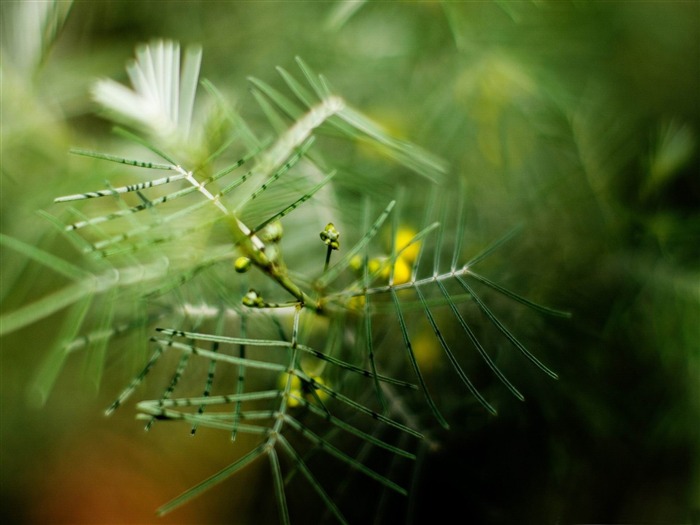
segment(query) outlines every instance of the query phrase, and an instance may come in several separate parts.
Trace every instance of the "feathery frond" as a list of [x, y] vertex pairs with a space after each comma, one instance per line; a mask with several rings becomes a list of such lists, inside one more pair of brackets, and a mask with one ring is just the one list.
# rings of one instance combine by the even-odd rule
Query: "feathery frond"
[[[151, 348], [139, 370], [106, 410], [107, 415], [127, 403], [155, 368], [170, 378], [157, 399], [136, 402], [148, 430], [157, 422], [185, 422], [194, 436], [202, 427], [227, 432], [238, 447], [238, 435], [247, 435], [256, 443], [228, 466], [159, 508], [160, 515], [171, 511], [267, 455], [280, 523], [292, 523], [287, 485], [298, 472], [338, 522], [347, 524], [343, 506], [316, 463], [319, 456], [372, 480], [378, 487], [403, 496], [409, 491], [391, 475], [403, 462], [415, 460], [413, 441], [425, 439], [423, 422], [407, 408], [421, 394], [433, 418], [447, 430], [449, 415], [439, 406], [440, 392], [421, 352], [423, 324], [431, 346], [440, 349], [458, 379], [488, 413], [497, 412], [470, 374], [464, 334], [490, 370], [517, 399], [525, 399], [481, 343], [464, 306], [474, 305], [502, 336], [548, 376], [557, 375], [530, 352], [476, 292], [468, 280], [540, 313], [566, 317], [566, 313], [539, 305], [472, 270], [511, 236], [506, 236], [461, 266], [464, 204], [460, 201], [454, 230], [450, 207], [442, 205], [439, 220], [433, 217], [439, 190], [433, 189], [418, 230], [404, 226], [400, 208], [406, 194], [382, 201], [379, 214], [371, 211], [381, 195], [358, 181], [337, 189], [335, 182], [355, 176], [327, 161], [321, 134], [371, 145], [429, 184], [444, 179], [446, 164], [421, 148], [395, 138], [334, 93], [328, 80], [297, 58], [303, 81], [278, 67], [289, 96], [260, 80], [250, 78], [253, 95], [270, 124], [273, 139], [261, 140], [208, 80], [202, 83], [226, 124], [226, 132], [210, 144], [198, 143], [194, 103], [201, 59], [200, 48], [187, 48], [182, 68], [178, 43], [158, 41], [139, 47], [127, 69], [133, 90], [106, 79], [96, 83], [92, 94], [112, 118], [138, 131], [116, 130], [120, 137], [148, 151], [144, 157], [74, 148], [73, 154], [122, 166], [141, 177], [54, 198], [57, 206], [73, 205], [68, 223], [45, 214], [85, 256], [80, 266], [2, 234], [0, 244], [68, 280], [63, 287], [0, 317], [0, 333], [10, 333], [66, 309], [66, 323], [53, 350], [39, 369], [33, 389], [43, 401], [67, 357], [83, 353], [92, 385], [99, 384], [113, 337], [142, 330]], [[362, 209], [344, 206], [350, 190], [364, 196]], [[139, 304], [141, 320], [125, 320], [124, 304]], [[388, 470], [379, 469], [368, 459], [377, 455], [387, 458]], [[167, 355], [176, 354], [174, 368], [166, 371]], [[446, 255], [447, 238], [454, 238], [452, 254]], [[346, 233], [342, 222], [360, 224]], [[423, 266], [432, 251], [432, 269]], [[449, 255], [450, 270], [442, 268]]]

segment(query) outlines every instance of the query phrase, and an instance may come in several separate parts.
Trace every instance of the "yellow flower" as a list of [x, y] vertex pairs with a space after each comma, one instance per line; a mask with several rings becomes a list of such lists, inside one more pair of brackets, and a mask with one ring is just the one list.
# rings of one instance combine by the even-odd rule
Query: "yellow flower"
[[[315, 383], [303, 382], [298, 376], [294, 375], [291, 378], [290, 396], [287, 402], [287, 406], [292, 407], [298, 407], [301, 403], [297, 398], [305, 399], [307, 402], [314, 403], [317, 399], [323, 401], [328, 398], [328, 394], [315, 385], [327, 385], [319, 375], [311, 375], [309, 376]], [[283, 390], [286, 386], [288, 374], [283, 372], [279, 377], [278, 382], [278, 387]]]
[[[399, 228], [395, 238], [396, 250], [397, 253], [401, 252], [400, 257], [411, 263], [415, 260], [418, 255], [420, 248], [420, 241], [414, 243], [409, 245], [410, 242], [417, 233], [413, 228], [403, 226]], [[407, 248], [402, 252], [400, 251], [404, 248]]]
[[[399, 255], [394, 263], [393, 268], [393, 284], [402, 284], [408, 282], [411, 277], [411, 261]], [[388, 281], [391, 275], [392, 268], [388, 257], [380, 257], [371, 259], [368, 264], [368, 270], [371, 275], [376, 273], [379, 278], [383, 280]]]
[[394, 264], [394, 269], [393, 280], [394, 284], [402, 284], [410, 281], [411, 275], [411, 266], [407, 260], [402, 257], [398, 257]]

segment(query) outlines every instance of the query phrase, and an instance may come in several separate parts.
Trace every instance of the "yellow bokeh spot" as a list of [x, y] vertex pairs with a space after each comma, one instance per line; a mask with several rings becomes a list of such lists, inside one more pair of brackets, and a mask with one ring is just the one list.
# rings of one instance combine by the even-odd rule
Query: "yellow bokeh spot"
[[411, 265], [402, 257], [398, 257], [394, 265], [394, 269], [393, 280], [394, 284], [402, 284], [410, 281], [411, 277]]
[[412, 348], [417, 362], [421, 370], [428, 373], [434, 370], [439, 360], [441, 348], [435, 334], [428, 330], [422, 330], [412, 340]]
[[365, 303], [365, 298], [362, 294], [357, 296], [353, 296], [349, 298], [346, 304], [346, 307], [351, 310], [358, 311], [363, 311]]
[[[409, 227], [400, 227], [397, 233], [395, 241], [397, 254], [401, 251], [400, 256], [408, 262], [413, 262], [418, 255], [420, 248], [420, 241], [409, 245], [410, 241], [414, 238], [417, 233], [415, 230]], [[401, 252], [402, 251], [405, 247], [405, 251]]]
[[[412, 269], [411, 260], [399, 256], [394, 263], [393, 268], [393, 284], [402, 284], [410, 281]], [[368, 270], [370, 275], [374, 275], [384, 281], [388, 281], [391, 275], [392, 269], [389, 258], [384, 257], [371, 259], [368, 263]]]
[[378, 274], [379, 277], [385, 280], [389, 278], [391, 269], [387, 262], [386, 258], [374, 258], [368, 261], [368, 270], [370, 275]]
[[350, 259], [349, 264], [350, 269], [359, 274], [363, 267], [363, 258], [359, 255], [355, 255]]

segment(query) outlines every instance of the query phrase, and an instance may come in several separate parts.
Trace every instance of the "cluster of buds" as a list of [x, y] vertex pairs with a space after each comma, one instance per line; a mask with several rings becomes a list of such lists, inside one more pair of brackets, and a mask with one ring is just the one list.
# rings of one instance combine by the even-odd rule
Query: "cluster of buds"
[[331, 254], [333, 250], [338, 250], [340, 246], [339, 243], [339, 238], [340, 234], [335, 227], [333, 223], [328, 223], [324, 230], [320, 233], [320, 237], [323, 242], [327, 245], [327, 249], [324, 267], [324, 273], [327, 269], [330, 261]]
[[321, 239], [330, 249], [335, 250], [339, 250], [339, 232], [335, 227], [333, 223], [328, 223], [324, 230], [320, 234]]

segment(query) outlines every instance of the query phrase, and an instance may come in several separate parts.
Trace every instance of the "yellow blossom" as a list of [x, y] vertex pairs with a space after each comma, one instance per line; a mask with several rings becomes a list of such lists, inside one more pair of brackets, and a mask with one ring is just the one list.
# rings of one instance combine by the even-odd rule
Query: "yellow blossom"
[[[287, 402], [287, 406], [291, 407], [295, 407], [301, 404], [297, 398], [305, 399], [307, 402], [314, 403], [317, 398], [322, 401], [328, 398], [328, 394], [316, 386], [318, 384], [326, 386], [326, 384], [320, 376], [316, 375], [308, 376], [314, 381], [313, 385], [307, 382], [303, 382], [298, 376], [292, 374], [291, 378], [290, 395]], [[278, 385], [281, 389], [285, 388], [287, 380], [288, 374], [284, 373], [279, 376]], [[314, 389], [316, 395], [311, 391]]]
[[[401, 252], [399, 255], [409, 263], [415, 261], [420, 249], [420, 243], [419, 241], [409, 245], [410, 241], [414, 238], [417, 233], [413, 228], [403, 226], [399, 229], [396, 235], [395, 242], [397, 253]], [[406, 248], [402, 253], [401, 250], [405, 248]]]

